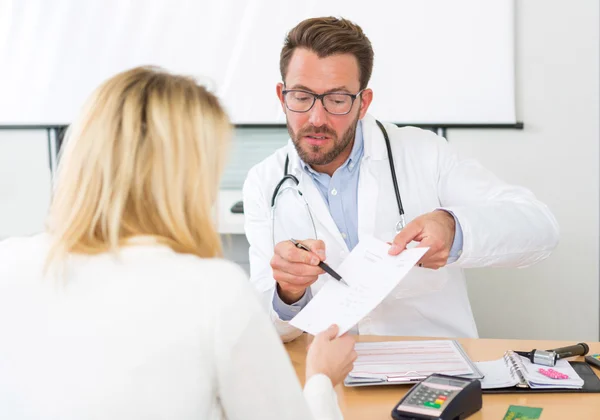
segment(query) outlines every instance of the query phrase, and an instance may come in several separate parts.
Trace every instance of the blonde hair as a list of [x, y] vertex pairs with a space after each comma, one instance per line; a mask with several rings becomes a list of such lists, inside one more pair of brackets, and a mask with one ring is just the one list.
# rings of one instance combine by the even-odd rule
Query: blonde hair
[[221, 256], [221, 244], [212, 213], [231, 133], [231, 125], [217, 98], [190, 78], [171, 74], [154, 67], [138, 67], [119, 74], [104, 82], [90, 97], [80, 117], [69, 130], [65, 147], [61, 156], [56, 185], [48, 219], [48, 229], [53, 239], [49, 260], [60, 259], [71, 253], [95, 254], [115, 250], [138, 237], [144, 237], [169, 246], [175, 251], [209, 258]]

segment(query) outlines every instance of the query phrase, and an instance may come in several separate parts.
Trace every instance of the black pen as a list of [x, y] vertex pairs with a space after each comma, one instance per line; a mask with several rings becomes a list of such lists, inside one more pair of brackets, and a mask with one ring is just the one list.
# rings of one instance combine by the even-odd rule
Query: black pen
[[[336, 271], [332, 269], [329, 265], [322, 261], [320, 261], [318, 265], [319, 267], [329, 274], [335, 279], [347, 286], [349, 286]], [[298, 248], [312, 253], [313, 251], [309, 248], [303, 244], [292, 238], [289, 240]]]

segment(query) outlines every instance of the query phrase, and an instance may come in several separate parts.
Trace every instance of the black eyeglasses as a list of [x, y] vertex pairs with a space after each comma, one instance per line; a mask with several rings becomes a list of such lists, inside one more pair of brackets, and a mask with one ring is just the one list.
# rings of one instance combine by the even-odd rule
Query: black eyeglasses
[[290, 111], [303, 113], [307, 112], [313, 107], [317, 99], [321, 100], [323, 106], [326, 111], [335, 115], [343, 115], [348, 114], [351, 110], [355, 100], [364, 90], [360, 91], [356, 94], [332, 92], [334, 93], [317, 94], [302, 90], [283, 90], [284, 102], [286, 106]]

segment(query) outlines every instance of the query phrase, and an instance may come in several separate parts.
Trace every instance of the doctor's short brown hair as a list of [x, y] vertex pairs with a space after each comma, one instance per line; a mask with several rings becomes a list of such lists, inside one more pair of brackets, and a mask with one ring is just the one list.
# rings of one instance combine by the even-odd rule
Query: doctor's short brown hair
[[351, 54], [356, 57], [359, 68], [360, 86], [361, 90], [366, 88], [370, 79], [373, 66], [374, 54], [371, 43], [360, 27], [347, 19], [331, 17], [309, 18], [301, 22], [287, 34], [280, 56], [280, 71], [284, 84], [289, 62], [296, 48], [303, 48], [313, 51], [321, 58], [339, 54]]

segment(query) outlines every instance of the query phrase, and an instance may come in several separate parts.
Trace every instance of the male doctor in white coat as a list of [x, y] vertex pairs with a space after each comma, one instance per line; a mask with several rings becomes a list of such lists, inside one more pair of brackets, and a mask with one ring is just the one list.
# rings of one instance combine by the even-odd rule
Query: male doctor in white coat
[[[352, 329], [355, 334], [455, 337], [478, 337], [467, 293], [464, 269], [472, 267], [524, 267], [545, 259], [557, 245], [559, 235], [557, 223], [548, 208], [526, 189], [506, 184], [473, 160], [461, 160], [443, 138], [429, 131], [385, 123], [382, 130], [367, 112], [374, 92], [367, 87], [373, 64], [373, 49], [360, 27], [345, 19], [313, 18], [300, 23], [287, 35], [280, 59], [281, 82], [277, 86], [277, 93], [286, 116], [290, 142], [251, 169], [244, 185], [243, 196], [246, 234], [250, 245], [251, 281], [261, 294], [282, 339], [289, 342], [303, 333], [289, 324], [289, 320], [304, 307], [330, 277], [317, 266], [321, 259], [336, 269], [363, 236], [370, 235], [391, 243], [389, 254], [400, 254], [411, 241], [430, 248], [419, 263], [384, 301]], [[387, 132], [406, 224], [402, 230], [396, 229], [401, 217], [383, 131]], [[301, 240], [312, 252], [296, 248], [289, 238]]]

